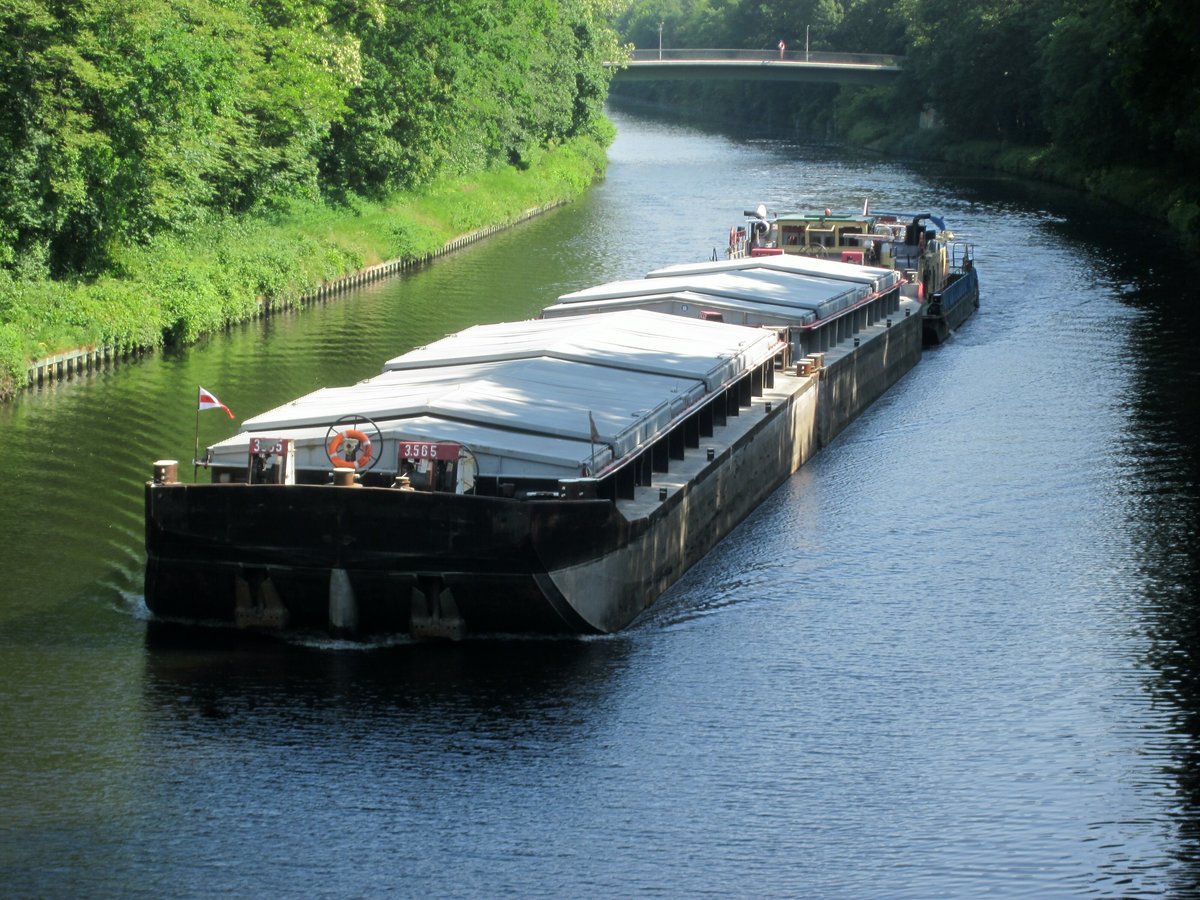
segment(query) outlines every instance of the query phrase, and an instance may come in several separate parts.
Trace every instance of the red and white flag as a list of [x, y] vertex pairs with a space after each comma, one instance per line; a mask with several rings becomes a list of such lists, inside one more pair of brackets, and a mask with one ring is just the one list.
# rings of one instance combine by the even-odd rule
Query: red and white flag
[[216, 396], [202, 387], [198, 387], [198, 410], [216, 409], [217, 408], [224, 410], [231, 419], [235, 417], [228, 407], [221, 403]]

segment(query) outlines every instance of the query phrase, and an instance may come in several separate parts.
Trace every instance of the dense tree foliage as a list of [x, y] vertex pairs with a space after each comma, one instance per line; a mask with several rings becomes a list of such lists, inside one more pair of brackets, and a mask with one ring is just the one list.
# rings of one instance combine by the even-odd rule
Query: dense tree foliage
[[585, 131], [599, 119], [608, 79], [601, 64], [616, 47], [587, 6], [546, 0], [510, 0], [500, 3], [471, 0], [422, 0], [393, 5], [384, 23], [363, 37], [364, 75], [348, 94], [349, 115], [335, 124], [323, 167], [330, 181], [359, 192], [376, 193], [414, 185], [436, 173], [469, 172], [494, 162], [524, 164], [538, 149]]
[[[937, 110], [954, 136], [1050, 144], [1069, 150], [1084, 164], [1134, 163], [1171, 168], [1181, 176], [1192, 177], [1191, 165], [1200, 155], [1200, 7], [1194, 0], [799, 0], [793, 3], [765, 4], [755, 0], [631, 0], [618, 20], [618, 30], [638, 47], [657, 47], [660, 24], [666, 47], [770, 48], [783, 38], [791, 48], [803, 47], [807, 32], [812, 49], [905, 54], [907, 71], [894, 90], [877, 95], [878, 106], [908, 113], [929, 105]], [[810, 121], [832, 113], [813, 104], [820, 91], [753, 87], [695, 86], [684, 89], [756, 114], [773, 107], [776, 123]]]
[[596, 127], [608, 81], [601, 63], [616, 47], [606, 23], [607, 0], [36, 0], [0, 0], [0, 268], [22, 273], [97, 273], [113, 265], [116, 247], [194, 228], [216, 217], [259, 211], [292, 199], [353, 192], [374, 196], [444, 175], [482, 170], [495, 163], [524, 163], [542, 149]]
[[[908, 70], [893, 91], [843, 91], [840, 109], [871, 108], [907, 115], [932, 105], [957, 137], [1054, 144], [1093, 164], [1140, 163], [1187, 172], [1200, 150], [1200, 7], [1191, 0], [807, 0], [770, 4], [752, 0], [137, 0], [0, 0], [0, 274], [95, 274], [112, 268], [117, 248], [302, 198], [380, 195], [498, 164], [526, 166], [544, 149], [594, 128], [608, 87], [603, 61], [617, 55], [616, 33], [638, 46], [699, 47], [772, 48], [782, 39], [792, 48], [905, 54]], [[835, 127], [837, 89], [813, 86], [722, 84], [651, 89], [690, 91], [694, 99], [765, 121], [828, 133]]]

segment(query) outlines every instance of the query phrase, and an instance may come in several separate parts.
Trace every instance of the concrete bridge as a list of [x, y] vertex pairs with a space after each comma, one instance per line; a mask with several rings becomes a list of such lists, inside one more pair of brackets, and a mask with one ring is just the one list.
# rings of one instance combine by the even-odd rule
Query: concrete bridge
[[712, 79], [867, 84], [881, 84], [891, 81], [900, 73], [903, 57], [885, 55], [795, 51], [692, 49], [658, 50], [634, 50], [628, 62], [615, 66], [614, 81], [635, 81]]

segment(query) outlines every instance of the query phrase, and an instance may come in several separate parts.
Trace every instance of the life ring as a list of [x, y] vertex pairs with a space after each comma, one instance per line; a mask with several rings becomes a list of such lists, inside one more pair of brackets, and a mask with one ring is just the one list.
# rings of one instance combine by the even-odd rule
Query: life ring
[[735, 248], [737, 244], [736, 226], [731, 226], [729, 234], [729, 244], [730, 248]]
[[[369, 437], [362, 431], [355, 429], [348, 429], [343, 432], [337, 432], [327, 446], [327, 454], [334, 467], [364, 469], [370, 464], [373, 452], [373, 447]], [[352, 438], [358, 442], [356, 458], [352, 459], [337, 455], [346, 438]]]

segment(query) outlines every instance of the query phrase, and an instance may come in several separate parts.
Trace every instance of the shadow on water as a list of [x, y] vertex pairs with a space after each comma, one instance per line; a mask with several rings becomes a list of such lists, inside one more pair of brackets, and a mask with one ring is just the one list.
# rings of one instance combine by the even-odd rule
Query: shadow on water
[[[1179, 366], [1147, 366], [1133, 376], [1138, 385], [1128, 433], [1118, 438], [1126, 477], [1116, 487], [1129, 514], [1128, 526], [1136, 553], [1137, 619], [1129, 625], [1146, 640], [1145, 662], [1153, 674], [1147, 683], [1152, 705], [1159, 713], [1171, 738], [1162, 753], [1148, 755], [1160, 768], [1163, 781], [1176, 783], [1178, 841], [1174, 852], [1179, 867], [1172, 881], [1180, 896], [1200, 894], [1200, 535], [1195, 526], [1200, 520], [1200, 436], [1200, 408], [1193, 391], [1176, 382]], [[1159, 318], [1154, 314], [1141, 330], [1148, 354], [1172, 352], [1152, 322]]]
[[1124, 475], [1115, 486], [1129, 514], [1128, 525], [1137, 554], [1140, 620], [1130, 625], [1141, 630], [1147, 640], [1146, 662], [1155, 674], [1148, 684], [1154, 706], [1160, 710], [1175, 738], [1161, 763], [1163, 774], [1176, 783], [1179, 806], [1173, 887], [1180, 896], [1200, 894], [1200, 528], [1200, 397], [1195, 389], [1200, 380], [1195, 337], [1200, 327], [1200, 311], [1187, 298], [1187, 286], [1169, 241], [1134, 247], [1127, 256], [1115, 256], [1107, 274], [1123, 286], [1122, 300], [1142, 313], [1131, 336], [1127, 362], [1118, 372], [1132, 381], [1128, 432], [1117, 437]]
[[[1200, 895], [1200, 591], [1200, 557], [1194, 533], [1187, 544], [1180, 541], [1173, 529], [1152, 527], [1157, 518], [1151, 513], [1149, 522], [1135, 520], [1134, 527], [1149, 524], [1140, 540], [1146, 596], [1140, 599], [1145, 609], [1143, 622], [1138, 624], [1150, 641], [1145, 660], [1155, 673], [1148, 683], [1154, 705], [1159, 708], [1174, 739], [1156, 761], [1165, 780], [1176, 784], [1178, 841], [1173, 852], [1178, 866], [1172, 880], [1179, 897]], [[1162, 497], [1157, 500], [1172, 505], [1177, 516], [1179, 503], [1189, 507], [1191, 521], [1200, 521], [1200, 502], [1194, 497]]]
[[146, 633], [144, 696], [150, 715], [161, 717], [169, 728], [182, 724], [215, 731], [232, 730], [252, 722], [258, 729], [272, 721], [284, 730], [334, 714], [343, 724], [362, 729], [406, 720], [418, 730], [485, 729], [499, 738], [538, 724], [570, 725], [572, 709], [602, 707], [614, 679], [625, 668], [630, 644], [625, 638], [548, 640], [515, 638], [442, 642], [403, 642], [391, 646], [362, 648], [328, 642], [308, 645], [244, 636], [232, 631], [182, 628], [151, 622]]
[[[1093, 284], [1081, 286], [1084, 291], [1104, 288], [1137, 314], [1122, 333], [1103, 374], [1129, 384], [1123, 393], [1124, 429], [1111, 436], [1118, 462], [1112, 490], [1120, 497], [1131, 549], [1129, 565], [1111, 560], [1112, 575], [1133, 587], [1126, 628], [1145, 646], [1144, 660], [1152, 675], [1144, 685], [1165, 728], [1161, 740], [1148, 735], [1142, 753], [1154, 781], [1174, 782], [1177, 806], [1171, 819], [1177, 832], [1170, 883], [1178, 896], [1200, 895], [1200, 528], [1200, 393], [1200, 367], [1196, 354], [1196, 336], [1200, 331], [1200, 309], [1189, 300], [1190, 288], [1180, 249], [1162, 222], [1064, 191], [1053, 193], [1055, 211], [1067, 217], [1046, 219], [1042, 231], [1092, 261]], [[1020, 203], [1029, 203], [1028, 185], [1018, 182], [1014, 189]]]

